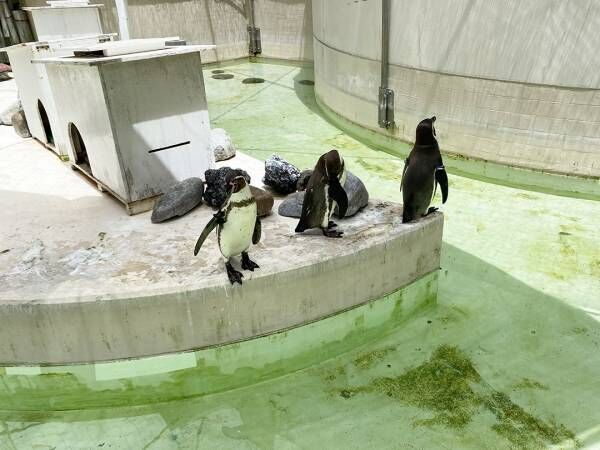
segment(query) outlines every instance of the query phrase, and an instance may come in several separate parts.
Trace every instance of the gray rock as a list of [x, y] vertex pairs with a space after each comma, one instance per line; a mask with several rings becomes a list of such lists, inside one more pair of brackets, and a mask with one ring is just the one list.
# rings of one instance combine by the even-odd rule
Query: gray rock
[[308, 182], [313, 172], [312, 168], [301, 172], [296, 187], [297, 191], [304, 191], [306, 188]]
[[235, 156], [236, 150], [230, 137], [224, 129], [220, 128], [216, 128], [211, 130], [210, 141], [210, 150], [214, 152], [215, 161], [221, 161], [229, 159]]
[[[346, 214], [346, 218], [354, 215], [368, 204], [369, 198], [368, 192], [362, 181], [355, 175], [347, 170], [347, 178], [344, 187], [348, 197], [348, 208]], [[337, 211], [333, 214], [337, 214]]]
[[16, 133], [22, 138], [27, 138], [31, 137], [31, 135], [27, 123], [23, 109], [20, 109], [12, 115], [11, 119], [11, 123]]
[[251, 191], [256, 201], [257, 209], [257, 216], [262, 217], [269, 215], [271, 211], [274, 204], [274, 198], [272, 194], [264, 190], [254, 186], [250, 186]]
[[[349, 204], [345, 217], [349, 217], [354, 215], [368, 204], [369, 198], [369, 194], [361, 180], [355, 175], [348, 171], [344, 188], [348, 196]], [[280, 216], [299, 218], [301, 214], [305, 191], [300, 191], [288, 196], [279, 206], [278, 212]], [[337, 208], [333, 215], [337, 215]]]
[[152, 223], [159, 223], [165, 221], [174, 217], [183, 216], [197, 206], [202, 203], [202, 198], [204, 191], [204, 184], [200, 178], [189, 178], [171, 186], [155, 204], [151, 218]]
[[204, 201], [212, 207], [218, 208], [223, 204], [227, 197], [228, 189], [228, 181], [234, 176], [243, 175], [249, 185], [251, 179], [247, 172], [240, 169], [233, 169], [229, 167], [223, 167], [218, 169], [210, 169], [205, 172], [205, 182]]
[[286, 217], [299, 218], [301, 215], [302, 207], [305, 195], [305, 191], [301, 191], [292, 194], [286, 197], [279, 205], [278, 210], [278, 215]]
[[22, 109], [21, 103], [18, 99], [12, 103], [6, 108], [0, 112], [0, 125], [12, 126], [12, 116], [17, 112]]
[[263, 180], [264, 184], [272, 188], [275, 192], [286, 195], [296, 191], [297, 182], [300, 176], [300, 170], [277, 155], [273, 155], [265, 161], [265, 175]]

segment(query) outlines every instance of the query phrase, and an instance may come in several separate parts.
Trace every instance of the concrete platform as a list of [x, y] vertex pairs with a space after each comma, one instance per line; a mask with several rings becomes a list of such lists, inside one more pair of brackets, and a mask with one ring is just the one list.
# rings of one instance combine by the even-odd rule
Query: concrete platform
[[[29, 140], [0, 152], [0, 200], [5, 218], [0, 225], [0, 314], [4, 320], [0, 332], [0, 365], [80, 363], [157, 355], [203, 348], [249, 339], [309, 323], [390, 294], [439, 268], [443, 217], [439, 213], [416, 224], [402, 225], [400, 205], [375, 201], [354, 218], [338, 222], [345, 231], [345, 239], [333, 240], [317, 235], [296, 235], [293, 230], [297, 221], [274, 214], [263, 220], [263, 240], [250, 253], [262, 268], [254, 273], [245, 273], [244, 286], [229, 285], [214, 237], [209, 238], [198, 257], [192, 256], [195, 240], [214, 211], [204, 205], [180, 219], [158, 225], [150, 223], [149, 212], [131, 218], [115, 200], [102, 193], [35, 141]], [[225, 164], [250, 171], [254, 184], [262, 185], [262, 163], [241, 154]]]

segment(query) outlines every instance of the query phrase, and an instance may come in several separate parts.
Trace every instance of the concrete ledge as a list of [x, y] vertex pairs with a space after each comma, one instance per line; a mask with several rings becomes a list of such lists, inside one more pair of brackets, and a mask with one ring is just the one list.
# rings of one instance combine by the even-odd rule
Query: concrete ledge
[[[317, 235], [300, 236], [290, 232], [296, 221], [273, 216], [263, 222], [265, 241], [251, 253], [262, 269], [246, 277], [244, 286], [230, 286], [225, 276], [215, 243], [210, 242], [199, 265], [194, 263], [191, 253], [196, 232], [192, 230], [183, 238], [188, 244], [173, 263], [175, 282], [168, 286], [146, 280], [145, 285], [122, 286], [120, 290], [111, 289], [122, 273], [119, 269], [127, 261], [107, 247], [102, 250], [111, 253], [114, 270], [108, 273], [96, 273], [93, 279], [49, 283], [35, 298], [25, 292], [31, 288], [27, 276], [11, 281], [12, 290], [2, 292], [0, 310], [4, 324], [0, 331], [0, 362], [5, 365], [18, 364], [58, 364], [102, 361], [171, 353], [240, 341], [309, 323], [391, 293], [439, 267], [443, 218], [437, 214], [411, 225], [401, 225], [401, 207], [391, 204], [370, 204], [359, 216], [340, 223], [346, 233], [343, 239], [333, 240]], [[201, 208], [192, 216], [199, 230], [212, 213], [208, 208]], [[142, 236], [130, 236], [127, 253], [139, 244], [153, 245]], [[178, 267], [195, 267], [185, 277], [177, 276]], [[55, 256], [55, 263], [65, 259], [60, 254]]]
[[38, 414], [42, 411], [86, 410], [90, 409], [148, 404], [198, 396], [246, 386], [309, 367], [356, 348], [379, 340], [420, 311], [434, 305], [437, 292], [438, 270], [385, 297], [301, 327], [238, 343], [196, 351], [138, 359], [90, 364], [55, 366], [17, 366], [0, 368], [0, 418], [6, 417], [14, 420], [18, 412]]
[[[0, 366], [23, 365], [55, 365], [107, 361], [175, 353], [241, 341], [310, 323], [390, 294], [439, 268], [443, 218], [439, 213], [413, 224], [401, 224], [401, 206], [391, 203], [373, 202], [355, 217], [338, 222], [346, 234], [343, 239], [326, 239], [319, 233], [298, 235], [293, 232], [297, 220], [272, 215], [263, 220], [263, 240], [251, 250], [251, 256], [262, 267], [253, 273], [246, 272], [243, 286], [229, 285], [214, 235], [209, 238], [198, 257], [192, 255], [195, 241], [214, 211], [202, 205], [184, 217], [158, 225], [150, 223], [149, 212], [131, 217], [109, 196], [101, 194], [83, 178], [33, 141], [0, 153], [0, 199], [5, 206], [6, 220], [0, 223], [0, 313]], [[226, 164], [248, 170], [255, 184], [261, 185], [263, 163], [241, 154]]]

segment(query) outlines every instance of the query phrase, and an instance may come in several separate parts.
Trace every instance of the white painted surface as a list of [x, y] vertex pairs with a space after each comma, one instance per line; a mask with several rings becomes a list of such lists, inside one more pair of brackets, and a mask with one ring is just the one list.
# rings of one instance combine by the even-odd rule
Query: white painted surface
[[99, 10], [102, 5], [88, 5], [84, 6], [56, 7], [38, 7], [22, 8], [30, 13], [30, 19], [35, 37], [38, 41], [47, 40], [53, 40], [74, 37], [87, 37], [101, 34], [103, 33]]
[[[205, 170], [214, 167], [214, 158], [209, 149], [210, 127], [199, 50], [185, 47], [162, 50], [154, 59], [148, 56], [149, 52], [137, 59], [132, 55], [126, 55], [127, 61], [112, 60], [110, 64], [91, 65], [87, 64], [45, 64], [57, 103], [59, 127], [66, 131], [72, 121], [80, 132], [86, 147], [93, 175], [114, 191], [126, 202], [133, 202], [158, 195], [174, 182], [193, 176], [202, 177]], [[189, 142], [188, 144], [150, 153], [152, 150]], [[74, 154], [71, 141], [69, 151]], [[111, 58], [96, 58], [103, 61]]]
[[6, 51], [9, 57], [30, 131], [32, 136], [44, 143], [50, 143], [42, 124], [38, 107], [38, 100], [42, 103], [48, 116], [54, 140], [55, 151], [61, 155], [68, 155], [67, 136], [63, 129], [58, 126], [56, 106], [48, 78], [45, 65], [31, 63], [34, 59], [72, 55], [72, 48], [81, 45], [89, 45], [112, 38], [108, 35], [100, 35], [91, 37], [77, 38], [20, 44], [7, 48]]

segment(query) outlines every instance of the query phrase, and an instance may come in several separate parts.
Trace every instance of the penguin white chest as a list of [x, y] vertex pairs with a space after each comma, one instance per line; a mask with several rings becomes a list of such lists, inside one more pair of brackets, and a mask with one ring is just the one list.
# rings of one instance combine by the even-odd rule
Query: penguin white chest
[[227, 216], [227, 220], [225, 224], [219, 228], [218, 236], [220, 251], [225, 258], [241, 254], [249, 248], [252, 242], [252, 238], [257, 216], [257, 209], [256, 204], [253, 200], [251, 203], [241, 206], [233, 205]]

